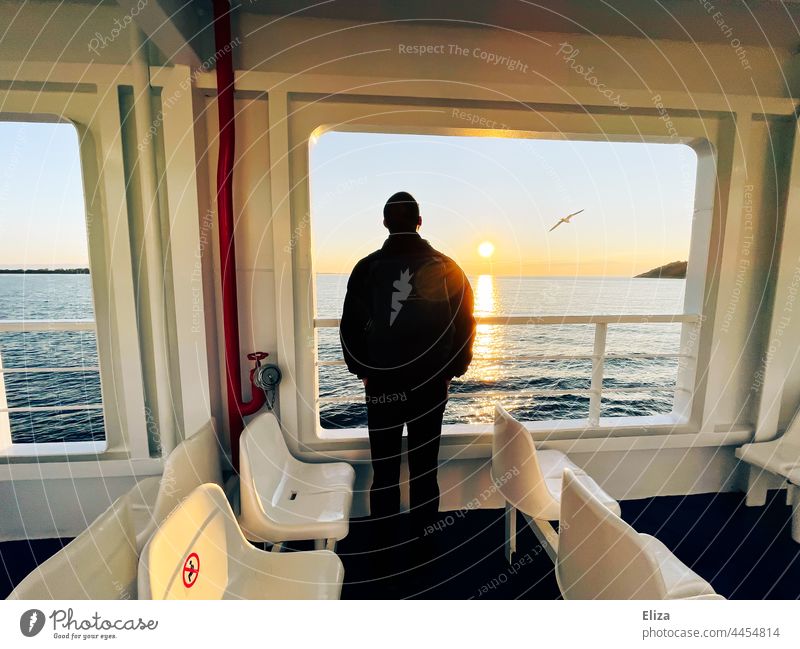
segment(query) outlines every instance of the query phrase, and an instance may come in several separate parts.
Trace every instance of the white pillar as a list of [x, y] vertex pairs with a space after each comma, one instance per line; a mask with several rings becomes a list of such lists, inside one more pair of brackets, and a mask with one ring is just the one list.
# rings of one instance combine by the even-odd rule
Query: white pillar
[[166, 263], [163, 253], [157, 179], [153, 129], [161, 130], [153, 118], [151, 104], [151, 91], [145, 41], [138, 29], [132, 29], [132, 59], [134, 119], [137, 142], [126, 144], [135, 146], [135, 152], [129, 152], [137, 161], [139, 185], [128, 188], [135, 208], [132, 216], [133, 226], [135, 285], [140, 326], [148, 434], [157, 443], [162, 455], [168, 454], [176, 445], [175, 418], [171, 385], [164, 270]]

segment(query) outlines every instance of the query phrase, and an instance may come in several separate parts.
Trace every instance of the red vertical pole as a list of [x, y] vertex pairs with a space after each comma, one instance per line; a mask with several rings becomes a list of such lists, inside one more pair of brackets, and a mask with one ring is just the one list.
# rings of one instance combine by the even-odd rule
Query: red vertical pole
[[219, 129], [219, 150], [217, 172], [217, 199], [221, 276], [226, 385], [231, 452], [234, 469], [238, 471], [239, 449], [239, 440], [243, 427], [242, 417], [254, 413], [265, 404], [265, 394], [254, 386], [251, 400], [245, 404], [242, 397], [238, 303], [234, 231], [235, 223], [233, 212], [233, 175], [235, 156], [234, 78], [230, 13], [231, 9], [228, 0], [214, 0], [214, 27], [217, 62], [216, 68]]

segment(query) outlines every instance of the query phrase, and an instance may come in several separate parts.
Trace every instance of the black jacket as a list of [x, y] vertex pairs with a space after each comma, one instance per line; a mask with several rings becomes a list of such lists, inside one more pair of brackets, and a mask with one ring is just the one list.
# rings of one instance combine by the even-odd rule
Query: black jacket
[[438, 374], [448, 379], [463, 375], [467, 370], [472, 359], [472, 347], [475, 335], [475, 320], [473, 316], [473, 293], [465, 274], [452, 259], [435, 250], [428, 242], [415, 233], [391, 234], [382, 247], [357, 263], [349, 278], [340, 327], [340, 337], [345, 361], [350, 372], [362, 378], [383, 374], [401, 378], [402, 372], [384, 372], [377, 369], [376, 359], [371, 358], [368, 341], [369, 330], [373, 320], [371, 279], [376, 267], [382, 262], [399, 261], [402, 267], [405, 260], [436, 260], [444, 266], [449, 304], [449, 331], [453, 334], [445, 362], [430, 363], [421, 370], [426, 376], [420, 376], [420, 367], [415, 368], [414, 377], [424, 380]]

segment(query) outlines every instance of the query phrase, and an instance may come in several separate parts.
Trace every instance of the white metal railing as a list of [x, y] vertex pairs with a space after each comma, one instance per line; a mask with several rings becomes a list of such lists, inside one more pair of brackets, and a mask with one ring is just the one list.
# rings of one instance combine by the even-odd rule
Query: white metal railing
[[[695, 354], [685, 351], [673, 353], [655, 353], [639, 352], [606, 354], [607, 326], [617, 324], [662, 324], [679, 323], [699, 329], [701, 317], [695, 314], [647, 314], [643, 315], [575, 315], [553, 316], [503, 316], [475, 317], [478, 325], [522, 326], [529, 325], [549, 326], [556, 325], [584, 325], [591, 324], [595, 326], [592, 354], [543, 354], [483, 357], [476, 354], [477, 361], [507, 361], [592, 360], [590, 387], [566, 390], [546, 389], [515, 390], [512, 394], [516, 397], [559, 396], [582, 394], [589, 394], [589, 425], [599, 425], [603, 389], [604, 366], [606, 359], [696, 358]], [[691, 386], [678, 383], [674, 386], [666, 387], [651, 386], [606, 388], [605, 392], [665, 392], [692, 391]], [[500, 390], [485, 390], [466, 393], [451, 393], [450, 398], [463, 398], [477, 396], [502, 398], [509, 396], [509, 392]], [[326, 397], [317, 396], [317, 403], [351, 403], [358, 400], [358, 394]], [[339, 328], [340, 318], [316, 318], [314, 322], [314, 328]], [[345, 365], [344, 359], [330, 360], [317, 360], [317, 366]]]
[[[2, 361], [2, 355], [0, 351], [0, 413], [70, 411], [99, 410], [103, 408], [102, 403], [92, 403], [63, 406], [26, 406], [8, 407], [5, 389], [4, 375], [18, 373], [24, 374], [41, 373], [99, 372], [99, 366], [53, 367], [26, 367], [4, 368]], [[54, 332], [75, 331], [96, 331], [96, 321], [83, 319], [59, 319], [57, 320], [0, 320], [0, 333]]]
[[93, 331], [97, 328], [95, 321], [86, 319], [54, 319], [52, 320], [0, 320], [0, 332], [29, 332], [52, 331], [69, 331], [88, 330]]

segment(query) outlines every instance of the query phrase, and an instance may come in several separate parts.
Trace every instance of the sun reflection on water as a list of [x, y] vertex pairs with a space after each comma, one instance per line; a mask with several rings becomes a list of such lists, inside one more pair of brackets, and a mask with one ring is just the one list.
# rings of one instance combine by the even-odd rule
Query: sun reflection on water
[[[496, 325], [478, 324], [476, 330], [476, 336], [473, 348], [474, 359], [471, 372], [475, 377], [485, 381], [495, 381], [498, 377], [498, 363], [491, 358], [498, 356], [498, 329]], [[482, 317], [496, 315], [496, 289], [493, 275], [484, 274], [479, 276], [474, 290], [475, 304], [474, 312], [476, 317]]]

